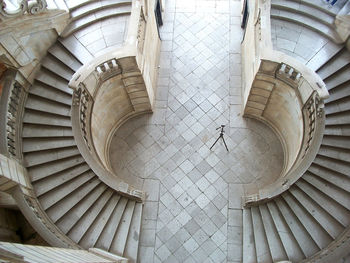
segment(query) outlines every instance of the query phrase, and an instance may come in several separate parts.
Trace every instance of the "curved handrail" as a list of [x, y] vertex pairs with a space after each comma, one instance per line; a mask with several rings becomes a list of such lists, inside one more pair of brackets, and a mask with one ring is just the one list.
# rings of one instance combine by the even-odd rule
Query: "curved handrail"
[[[146, 90], [142, 80], [142, 76], [138, 69], [135, 56], [131, 56], [133, 50], [127, 47], [118, 51], [105, 54], [95, 60], [88, 65], [84, 66], [77, 71], [68, 85], [74, 89], [73, 103], [71, 112], [73, 133], [78, 147], [85, 160], [98, 177], [105, 183], [123, 195], [142, 201], [145, 197], [145, 193], [132, 186], [115, 175], [109, 166], [108, 157], [108, 147], [110, 143], [111, 136], [119, 126], [127, 120], [136, 115], [152, 111], [149, 103], [138, 103], [139, 97], [134, 98], [130, 96], [128, 102], [132, 106], [132, 110], [120, 118], [115, 120], [112, 127], [109, 128], [108, 136], [102, 141], [91, 132], [94, 115], [99, 115], [99, 109], [95, 107], [95, 102], [104, 90], [104, 83], [110, 80], [117, 78], [123, 80], [124, 88], [130, 95], [141, 89]], [[148, 95], [145, 91], [143, 94]], [[110, 59], [111, 55], [114, 58]], [[136, 81], [136, 84], [132, 84]]]
[[[323, 100], [329, 96], [325, 84], [317, 74], [302, 63], [283, 53], [272, 49], [270, 29], [269, 1], [257, 1], [255, 7], [252, 8], [254, 14], [248, 22], [247, 31], [254, 37], [247, 37], [242, 44], [243, 51], [251, 48], [254, 55], [246, 58], [254, 61], [253, 66], [245, 67], [244, 76], [244, 90], [243, 94], [244, 104], [244, 116], [256, 118], [270, 126], [277, 134], [282, 144], [285, 156], [284, 167], [278, 179], [272, 183], [242, 197], [243, 205], [255, 205], [269, 200], [279, 195], [285, 191], [304, 174], [314, 160], [322, 141], [325, 119]], [[277, 100], [278, 96], [289, 103], [280, 105], [284, 110], [281, 116], [273, 111], [274, 103], [283, 103]], [[256, 93], [256, 88], [262, 89], [264, 93], [260, 97]]]

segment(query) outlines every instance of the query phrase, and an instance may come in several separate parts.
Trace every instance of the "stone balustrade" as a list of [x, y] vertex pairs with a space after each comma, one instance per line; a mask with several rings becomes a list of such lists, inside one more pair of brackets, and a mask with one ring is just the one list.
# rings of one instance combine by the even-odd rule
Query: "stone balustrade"
[[[272, 50], [270, 31], [270, 14], [269, 1], [258, 1], [249, 10], [252, 14], [248, 21], [245, 38], [242, 44], [242, 54], [249, 54], [242, 59], [244, 68], [243, 77], [243, 90], [244, 116], [257, 119], [265, 123], [272, 128], [280, 139], [284, 152], [284, 166], [280, 175], [277, 180], [259, 189], [250, 184], [246, 188], [246, 194], [243, 198], [243, 204], [248, 206], [267, 201], [285, 191], [304, 174], [314, 159], [320, 146], [323, 134], [325, 121], [323, 100], [328, 97], [328, 91], [320, 77], [300, 62], [280, 52]], [[250, 50], [247, 53], [243, 50]]]
[[87, 64], [83, 65], [73, 76], [68, 85], [74, 90], [72, 113], [73, 132], [79, 149], [86, 161], [102, 181], [122, 194], [139, 199], [144, 199], [144, 193], [136, 189], [127, 182], [118, 180], [118, 175], [114, 175], [109, 160], [109, 147], [111, 139], [118, 128], [129, 119], [140, 114], [151, 112], [154, 103], [160, 44], [159, 40], [155, 44], [153, 39], [159, 39], [155, 20], [148, 17], [144, 14], [144, 8], [139, 1], [134, 1], [129, 23], [128, 35], [124, 46], [118, 50], [108, 51]]

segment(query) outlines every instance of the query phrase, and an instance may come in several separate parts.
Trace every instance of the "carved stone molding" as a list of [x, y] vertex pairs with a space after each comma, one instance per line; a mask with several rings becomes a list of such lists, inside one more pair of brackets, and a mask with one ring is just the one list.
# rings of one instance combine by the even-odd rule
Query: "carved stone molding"
[[5, 0], [0, 0], [0, 14], [5, 17], [9, 18], [16, 17], [26, 14], [33, 15], [38, 14], [46, 10], [47, 8], [47, 4], [45, 0], [23, 0], [18, 3], [18, 8], [14, 10], [7, 9], [7, 5]]

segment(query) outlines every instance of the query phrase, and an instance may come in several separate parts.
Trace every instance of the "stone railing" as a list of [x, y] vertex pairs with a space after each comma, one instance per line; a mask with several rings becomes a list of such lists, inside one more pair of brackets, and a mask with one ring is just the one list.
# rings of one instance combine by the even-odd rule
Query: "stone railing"
[[[76, 72], [69, 85], [74, 90], [72, 112], [72, 119], [73, 131], [78, 147], [84, 158], [94, 172], [101, 180], [121, 194], [137, 200], [143, 200], [145, 196], [144, 192], [140, 191], [126, 181], [121, 180], [118, 176], [114, 174], [109, 163], [109, 149], [110, 141], [116, 129], [131, 117], [151, 111], [151, 107], [145, 85], [141, 74], [136, 63], [135, 56], [117, 57], [103, 61], [105, 56], [97, 59], [91, 64], [87, 68], [83, 67]], [[121, 50], [120, 54], [126, 55], [127, 50]], [[88, 69], [94, 69], [89, 72]]]
[[14, 7], [13, 1], [0, 0], [0, 13], [2, 16], [10, 18], [15, 17], [21, 16], [25, 14], [34, 15], [34, 14], [38, 14], [46, 10], [47, 8], [47, 4], [45, 0], [31, 0], [33, 1], [24, 0], [18, 1], [17, 5], [15, 6]]
[[1, 122], [0, 126], [1, 134], [6, 135], [1, 137], [1, 145], [0, 149], [1, 153], [7, 156], [18, 159], [18, 160], [22, 160], [21, 142], [20, 137], [22, 126], [22, 119], [24, 104], [27, 94], [27, 92], [24, 87], [20, 84], [16, 78], [19, 76], [14, 71], [8, 70], [3, 78], [2, 84], [3, 88], [1, 98], [1, 104], [0, 108]]
[[321, 78], [302, 63], [282, 53], [272, 49], [270, 26], [269, 1], [255, 1], [255, 6], [251, 6], [246, 32], [246, 36], [242, 44], [242, 54], [249, 54], [243, 58], [243, 90], [244, 116], [258, 119], [271, 127], [280, 139], [284, 153], [284, 166], [277, 180], [258, 189], [253, 185], [247, 185], [246, 190], [246, 196], [242, 197], [243, 204], [249, 206], [268, 201], [285, 191], [304, 174], [314, 159], [320, 146], [323, 134], [325, 120], [323, 99], [328, 98], [328, 92]]

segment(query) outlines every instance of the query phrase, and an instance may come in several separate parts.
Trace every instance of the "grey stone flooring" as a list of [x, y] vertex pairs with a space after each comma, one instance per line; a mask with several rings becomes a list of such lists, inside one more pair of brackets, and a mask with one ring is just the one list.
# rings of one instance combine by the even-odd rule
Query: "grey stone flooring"
[[[138, 117], [127, 122], [117, 131], [110, 146], [110, 160], [113, 170], [126, 181], [144, 189], [148, 194], [143, 216], [139, 256], [140, 262], [241, 262], [242, 222], [241, 197], [244, 193], [243, 186], [260, 187], [273, 180], [279, 175], [283, 164], [283, 152], [279, 141], [270, 129], [257, 121], [241, 117], [241, 77], [240, 53], [241, 31], [239, 23], [240, 1], [170, 1], [166, 2], [165, 22], [161, 29], [162, 45], [158, 88], [154, 113]], [[210, 147], [220, 134], [216, 129], [222, 124], [226, 125], [224, 137], [229, 149], [228, 153], [220, 140], [210, 152]]]

